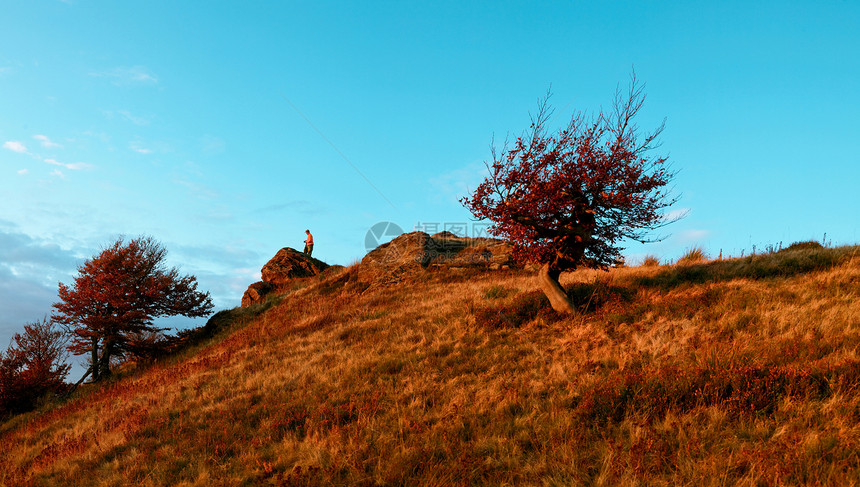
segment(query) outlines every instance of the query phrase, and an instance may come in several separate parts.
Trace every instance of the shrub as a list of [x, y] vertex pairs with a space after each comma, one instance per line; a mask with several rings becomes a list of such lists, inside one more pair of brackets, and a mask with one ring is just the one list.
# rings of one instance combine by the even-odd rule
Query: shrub
[[815, 241], [806, 241], [802, 242], [796, 242], [781, 250], [778, 252], [788, 252], [800, 250], [817, 250], [825, 248], [821, 244]]
[[62, 332], [56, 328], [53, 322], [44, 319], [24, 326], [24, 332], [15, 334], [9, 349], [0, 356], [0, 416], [24, 412], [33, 409], [41, 397], [49, 393], [61, 393], [66, 391], [65, 379], [71, 366], [64, 363], [66, 357], [65, 342]]

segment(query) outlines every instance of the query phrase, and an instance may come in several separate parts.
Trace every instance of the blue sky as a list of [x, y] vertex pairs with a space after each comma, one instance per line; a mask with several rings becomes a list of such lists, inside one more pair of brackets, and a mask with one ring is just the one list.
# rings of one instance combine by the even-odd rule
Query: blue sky
[[37, 0], [3, 3], [0, 30], [0, 347], [25, 323], [49, 314], [59, 282], [70, 282], [79, 264], [119, 236], [151, 235], [168, 247], [170, 263], [198, 277], [201, 287], [212, 292], [218, 308], [236, 307], [246, 286], [258, 279], [261, 266], [282, 246], [301, 248], [306, 227], [314, 232], [317, 258], [346, 265], [363, 257], [367, 230], [377, 222], [392, 221], [408, 231], [426, 224], [470, 224], [470, 214], [456, 201], [482, 180], [491, 140], [526, 129], [529, 112], [551, 85], [559, 124], [575, 110], [594, 110], [607, 104], [634, 67], [649, 96], [638, 123], [647, 130], [667, 118], [661, 149], [679, 172], [674, 184], [687, 218], [665, 229], [668, 238], [658, 244], [630, 246], [625, 253], [634, 261], [647, 253], [674, 260], [688, 247], [701, 244], [711, 255], [748, 253], [752, 247], [827, 237], [834, 245], [858, 243], [860, 160], [860, 34], [860, 2], [674, 2], [443, 2], [235, 2]]

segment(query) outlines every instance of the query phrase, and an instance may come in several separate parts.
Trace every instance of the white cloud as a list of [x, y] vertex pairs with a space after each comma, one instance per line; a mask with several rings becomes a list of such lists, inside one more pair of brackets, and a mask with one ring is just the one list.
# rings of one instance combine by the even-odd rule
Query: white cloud
[[48, 158], [43, 161], [49, 164], [59, 166], [71, 170], [76, 170], [91, 169], [92, 165], [85, 163], [81, 162], [73, 163], [63, 163], [58, 161], [54, 159]]
[[201, 149], [204, 154], [208, 154], [210, 155], [223, 153], [225, 149], [225, 142], [221, 139], [217, 137], [207, 134], [200, 138]]
[[120, 110], [116, 112], [125, 119], [130, 122], [136, 125], [143, 126], [147, 125], [150, 123], [149, 119], [142, 117], [133, 115], [132, 113], [126, 110]]
[[27, 149], [25, 145], [18, 141], [8, 141], [3, 144], [3, 148], [19, 153], [27, 153]]
[[145, 148], [139, 143], [138, 142], [134, 142], [130, 144], [130, 149], [141, 154], [149, 154], [153, 152], [151, 149]]
[[28, 174], [29, 171], [26, 169], [22, 169], [17, 171], [17, 174], [22, 175], [24, 175]]
[[678, 238], [681, 242], [690, 243], [699, 243], [706, 238], [712, 233], [708, 230], [698, 229], [691, 229], [689, 230], [684, 230], [678, 234]]
[[58, 169], [51, 172], [50, 175], [53, 176], [57, 177], [61, 179], [65, 179], [65, 176], [63, 172]]
[[136, 115], [127, 110], [103, 110], [102, 112], [107, 120], [112, 120], [116, 115], [127, 121], [139, 126], [145, 126], [150, 124], [150, 118], [148, 118]]
[[143, 66], [134, 66], [130, 67], [119, 67], [101, 71], [90, 72], [90, 76], [110, 79], [112, 83], [116, 85], [149, 84], [154, 84], [158, 83], [158, 79], [156, 75], [152, 73], [149, 69]]
[[234, 270], [234, 275], [229, 279], [228, 284], [231, 291], [236, 294], [243, 293], [250, 283], [262, 280], [261, 272], [262, 271], [248, 268], [238, 268]]
[[33, 138], [39, 141], [43, 147], [48, 148], [58, 148], [62, 147], [61, 145], [52, 141], [45, 135], [38, 134], [33, 136]]

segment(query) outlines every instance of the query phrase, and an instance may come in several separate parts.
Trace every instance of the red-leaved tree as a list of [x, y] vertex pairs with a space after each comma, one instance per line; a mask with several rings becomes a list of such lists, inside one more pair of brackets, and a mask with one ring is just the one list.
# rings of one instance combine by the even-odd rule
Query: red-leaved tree
[[66, 392], [65, 379], [71, 367], [65, 363], [67, 352], [65, 348], [66, 340], [63, 333], [50, 320], [44, 319], [39, 321], [25, 325], [23, 333], [16, 333], [9, 348], [0, 357], [0, 417], [10, 413], [19, 413], [32, 409], [44, 394]]
[[152, 237], [138, 237], [126, 243], [122, 238], [79, 267], [77, 276], [71, 286], [59, 284], [59, 302], [53, 305], [56, 311], [52, 318], [64, 326], [72, 336], [71, 351], [78, 355], [91, 354], [93, 381], [111, 375], [111, 358], [123, 357], [132, 350], [141, 335], [162, 330], [154, 326], [153, 319], [157, 317], [181, 315], [191, 317], [201, 317], [209, 314], [213, 306], [209, 293], [197, 291], [197, 279], [192, 275], [181, 276], [176, 268], [167, 268], [165, 262], [167, 250]]
[[664, 124], [649, 133], [642, 134], [634, 121], [644, 102], [643, 90], [633, 74], [626, 94], [618, 88], [612, 110], [591, 115], [576, 113], [567, 125], [551, 134], [547, 127], [552, 111], [548, 104], [549, 95], [541, 101], [529, 129], [511, 145], [507, 141], [500, 152], [492, 148], [493, 163], [487, 165], [489, 174], [471, 195], [460, 200], [477, 218], [492, 220], [489, 232], [513, 242], [515, 259], [541, 264], [540, 285], [556, 311], [574, 314], [574, 308], [558, 280], [561, 273], [579, 267], [604, 268], [621, 262], [620, 244], [625, 238], [646, 243], [647, 232], [670, 222], [664, 218], [663, 210], [675, 202], [666, 189], [674, 174], [666, 165], [667, 157], [651, 157]]

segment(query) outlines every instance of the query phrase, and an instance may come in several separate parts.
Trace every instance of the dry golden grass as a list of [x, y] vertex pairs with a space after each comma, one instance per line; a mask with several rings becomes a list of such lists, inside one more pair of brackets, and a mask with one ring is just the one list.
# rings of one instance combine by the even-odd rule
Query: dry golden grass
[[855, 247], [786, 253], [777, 261], [763, 257], [676, 266], [621, 268], [606, 272], [582, 270], [562, 277], [583, 314], [564, 318], [553, 314], [535, 291], [534, 276], [517, 271], [440, 271], [423, 274], [399, 286], [373, 286], [361, 292], [344, 285], [343, 275], [308, 281], [267, 305], [228, 313], [229, 326], [208, 343], [143, 370], [133, 371], [109, 384], [88, 387], [66, 402], [12, 419], [0, 428], [0, 483], [7, 485], [332, 485], [503, 485], [853, 485], [860, 479], [860, 258]]

